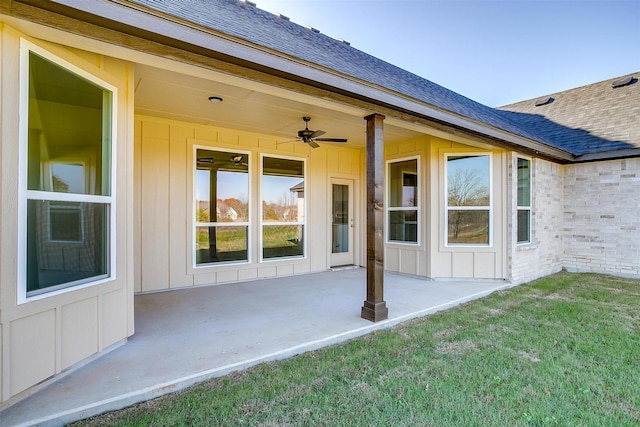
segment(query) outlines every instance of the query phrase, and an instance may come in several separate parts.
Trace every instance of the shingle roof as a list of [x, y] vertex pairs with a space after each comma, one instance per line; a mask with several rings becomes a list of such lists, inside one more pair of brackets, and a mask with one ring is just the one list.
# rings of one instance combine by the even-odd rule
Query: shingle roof
[[[358, 50], [345, 43], [256, 7], [250, 3], [233, 0], [128, 0], [128, 1], [203, 27], [251, 42], [278, 52], [396, 92], [436, 107], [482, 123], [577, 155], [585, 153], [640, 146], [637, 136], [637, 126], [631, 129], [636, 139], [630, 140], [630, 135], [620, 135], [614, 132], [593, 132], [582, 124], [581, 119], [592, 116], [592, 110], [607, 108], [606, 119], [597, 128], [614, 127], [618, 123], [628, 122], [633, 113], [638, 113], [638, 85], [617, 91], [613, 97], [603, 89], [593, 93], [590, 102], [578, 103], [577, 99], [582, 99], [582, 93], [578, 92], [569, 99], [557, 95], [557, 102], [544, 106], [544, 110], [538, 109], [528, 110], [526, 102], [504, 107], [502, 111], [481, 104], [414, 74]], [[541, 111], [558, 112], [558, 122], [551, 116], [542, 115]], [[593, 101], [600, 98], [608, 100], [597, 108]], [[632, 93], [635, 105], [620, 93]], [[565, 122], [561, 120], [573, 116], [573, 121]], [[563, 93], [574, 94], [572, 90]], [[590, 89], [583, 92], [594, 92]]]
[[521, 123], [558, 147], [577, 155], [630, 148], [640, 148], [640, 81], [640, 72], [624, 76], [631, 82], [615, 88], [611, 83], [622, 78], [612, 79], [549, 95], [533, 100], [524, 101], [500, 107], [511, 119]]

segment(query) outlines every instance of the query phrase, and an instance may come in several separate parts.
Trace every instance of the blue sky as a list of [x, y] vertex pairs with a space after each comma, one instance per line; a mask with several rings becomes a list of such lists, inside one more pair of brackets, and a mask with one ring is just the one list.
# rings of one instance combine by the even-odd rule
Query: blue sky
[[528, 99], [640, 71], [640, 0], [614, 1], [558, 0], [342, 0], [253, 0], [260, 9], [275, 13], [281, 13], [300, 25], [311, 26], [332, 37], [346, 40], [354, 47], [421, 76], [486, 105], [497, 106]]

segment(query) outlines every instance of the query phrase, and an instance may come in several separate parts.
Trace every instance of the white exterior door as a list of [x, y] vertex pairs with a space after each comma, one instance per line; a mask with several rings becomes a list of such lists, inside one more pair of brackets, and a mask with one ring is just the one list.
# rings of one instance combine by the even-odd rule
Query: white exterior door
[[353, 180], [333, 178], [331, 181], [331, 189], [330, 193], [331, 201], [331, 247], [330, 262], [332, 267], [337, 266], [354, 264], [354, 254], [353, 245], [354, 229], [353, 188], [354, 190]]

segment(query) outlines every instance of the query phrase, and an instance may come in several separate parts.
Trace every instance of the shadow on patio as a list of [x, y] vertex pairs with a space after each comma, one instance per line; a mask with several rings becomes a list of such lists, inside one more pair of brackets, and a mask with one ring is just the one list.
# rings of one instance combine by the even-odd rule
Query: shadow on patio
[[135, 296], [136, 333], [126, 344], [95, 360], [56, 379], [35, 394], [0, 412], [0, 422], [3, 426], [22, 425], [60, 425], [179, 390], [195, 383], [268, 361], [286, 358], [301, 353], [337, 343], [466, 302], [512, 285], [503, 281], [435, 281], [385, 272], [385, 299], [389, 308], [389, 320], [373, 323], [359, 317], [366, 292], [366, 273], [364, 269], [350, 269], [231, 284], [186, 289]]

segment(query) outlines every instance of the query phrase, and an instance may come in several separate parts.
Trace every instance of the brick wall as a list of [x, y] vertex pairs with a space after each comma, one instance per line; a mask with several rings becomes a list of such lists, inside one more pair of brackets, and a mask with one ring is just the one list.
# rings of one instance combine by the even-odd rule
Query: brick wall
[[531, 243], [517, 245], [517, 168], [516, 163], [518, 155], [514, 153], [509, 163], [508, 199], [511, 203], [508, 228], [510, 277], [510, 281], [515, 284], [522, 283], [560, 271], [563, 266], [563, 179], [564, 173], [563, 166], [540, 159], [532, 159], [532, 212]]
[[563, 234], [565, 258], [564, 265], [567, 270], [597, 272], [625, 276], [640, 276], [640, 158], [580, 164], [565, 166], [564, 201], [564, 221]]

